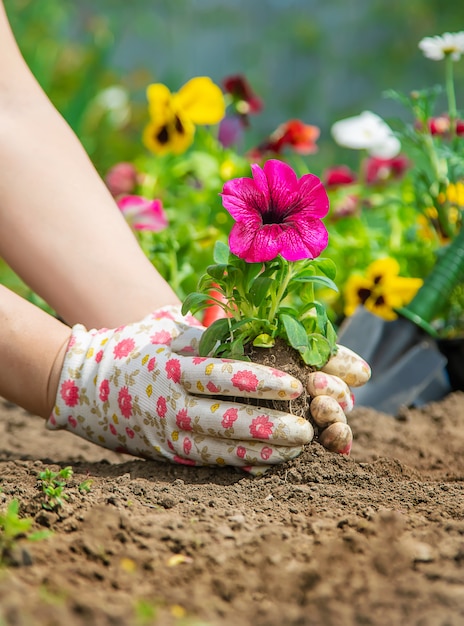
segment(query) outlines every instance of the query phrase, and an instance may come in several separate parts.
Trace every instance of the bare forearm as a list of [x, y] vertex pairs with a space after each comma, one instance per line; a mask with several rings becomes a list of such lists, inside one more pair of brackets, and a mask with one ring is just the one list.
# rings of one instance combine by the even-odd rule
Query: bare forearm
[[75, 135], [49, 101], [25, 65], [12, 38], [8, 38], [8, 28], [0, 7], [0, 52], [3, 60], [0, 73], [0, 253], [19, 275], [69, 323], [82, 322], [89, 326], [111, 326], [139, 319], [157, 307], [177, 302], [177, 297], [147, 259]]
[[0, 285], [0, 396], [18, 404], [32, 413], [47, 418], [52, 409], [65, 350], [71, 334], [71, 329], [54, 318]]

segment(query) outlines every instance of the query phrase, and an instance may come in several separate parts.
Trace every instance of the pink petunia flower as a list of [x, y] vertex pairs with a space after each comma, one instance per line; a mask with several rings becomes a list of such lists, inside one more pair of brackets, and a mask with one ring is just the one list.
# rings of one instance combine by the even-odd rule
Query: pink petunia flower
[[272, 434], [274, 427], [273, 422], [269, 420], [268, 416], [262, 415], [253, 419], [250, 428], [250, 432], [253, 438], [260, 439], [268, 439]]
[[106, 174], [105, 179], [106, 184], [111, 193], [115, 197], [119, 196], [122, 194], [130, 194], [135, 188], [138, 182], [138, 173], [135, 167], [131, 163], [125, 162], [121, 162], [114, 165]]
[[132, 397], [129, 392], [128, 387], [124, 386], [120, 390], [118, 394], [118, 404], [122, 415], [127, 419], [131, 418], [132, 410]]
[[259, 381], [255, 374], [249, 370], [242, 370], [235, 373], [231, 380], [233, 386], [237, 388], [241, 391], [256, 391]]
[[251, 165], [253, 178], [238, 178], [226, 182], [221, 195], [224, 206], [236, 221], [229, 236], [229, 245], [232, 253], [250, 263], [257, 263], [269, 261], [280, 255], [289, 261], [295, 261], [316, 258], [328, 244], [328, 233], [320, 218], [326, 217], [329, 207], [328, 196], [319, 178], [311, 174], [307, 174], [298, 179], [292, 168], [284, 162], [276, 160], [268, 160], [262, 168], [256, 164]]
[[74, 407], [79, 401], [79, 389], [72, 380], [67, 380], [62, 383], [60, 391], [60, 395], [67, 406]]
[[234, 408], [229, 408], [231, 409], [228, 409], [224, 412], [223, 417], [221, 423], [224, 429], [228, 429], [232, 427], [234, 423], [238, 418], [238, 409]]
[[168, 225], [168, 221], [160, 200], [150, 200], [140, 196], [132, 195], [120, 197], [117, 201], [118, 206], [125, 218], [133, 229], [141, 231], [146, 231], [157, 232], [165, 229]]
[[347, 185], [351, 184], [355, 182], [357, 177], [355, 173], [346, 165], [340, 165], [329, 168], [325, 171], [323, 175], [323, 179], [327, 188], [334, 188], [338, 187], [342, 185]]

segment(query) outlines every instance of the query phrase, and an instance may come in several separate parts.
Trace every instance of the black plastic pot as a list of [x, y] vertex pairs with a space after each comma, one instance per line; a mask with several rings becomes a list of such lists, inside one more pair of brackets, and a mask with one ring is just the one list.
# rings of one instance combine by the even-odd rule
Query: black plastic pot
[[444, 339], [437, 339], [436, 342], [440, 351], [447, 359], [446, 369], [449, 377], [450, 384], [453, 390], [457, 391], [459, 390], [464, 391], [464, 337], [458, 337], [460, 338]]

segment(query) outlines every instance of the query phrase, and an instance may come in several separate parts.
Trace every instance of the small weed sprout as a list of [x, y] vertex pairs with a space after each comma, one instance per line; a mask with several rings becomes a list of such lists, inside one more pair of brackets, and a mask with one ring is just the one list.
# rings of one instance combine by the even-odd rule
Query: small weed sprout
[[19, 538], [24, 537], [29, 541], [33, 541], [43, 539], [50, 535], [50, 531], [41, 531], [30, 533], [33, 522], [33, 518], [19, 518], [19, 500], [13, 499], [9, 503], [5, 512], [0, 512], [0, 564], [8, 563], [9, 557], [14, 549]]
[[93, 480], [89, 479], [85, 479], [82, 483], [79, 484], [78, 489], [81, 494], [87, 494], [91, 491], [91, 487], [93, 483]]
[[69, 498], [68, 494], [64, 491], [67, 481], [72, 477], [73, 473], [72, 467], [68, 466], [57, 472], [52, 471], [48, 468], [38, 474], [38, 478], [40, 481], [42, 491], [45, 497], [42, 507], [48, 510], [55, 510], [63, 506], [65, 500]]

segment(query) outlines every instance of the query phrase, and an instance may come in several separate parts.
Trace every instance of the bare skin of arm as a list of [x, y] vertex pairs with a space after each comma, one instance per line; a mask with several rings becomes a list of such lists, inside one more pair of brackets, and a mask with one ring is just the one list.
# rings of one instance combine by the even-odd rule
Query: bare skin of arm
[[[113, 327], [141, 319], [151, 311], [165, 305], [178, 303], [178, 298], [145, 256], [106, 187], [91, 163], [77, 138], [43, 92], [24, 61], [11, 31], [3, 5], [0, 1], [0, 173], [0, 255], [31, 288], [49, 303], [68, 324], [82, 323], [88, 327]], [[48, 417], [55, 398], [65, 348], [70, 335], [69, 327], [0, 286], [0, 395], [41, 416]]]

